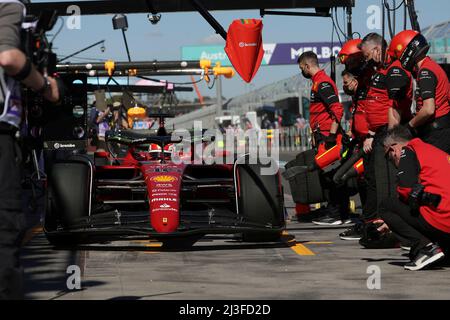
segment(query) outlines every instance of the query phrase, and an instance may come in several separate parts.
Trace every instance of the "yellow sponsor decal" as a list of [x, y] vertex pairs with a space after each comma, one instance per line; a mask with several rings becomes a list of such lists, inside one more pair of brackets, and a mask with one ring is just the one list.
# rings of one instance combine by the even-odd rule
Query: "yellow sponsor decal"
[[160, 175], [151, 178], [151, 181], [158, 182], [173, 182], [178, 180], [178, 178], [173, 176], [165, 175]]

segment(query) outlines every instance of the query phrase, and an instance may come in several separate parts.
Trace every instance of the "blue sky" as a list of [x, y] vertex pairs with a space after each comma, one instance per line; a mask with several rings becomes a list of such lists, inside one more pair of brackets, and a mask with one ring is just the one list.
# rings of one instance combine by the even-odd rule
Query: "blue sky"
[[[162, 20], [156, 25], [150, 24], [145, 14], [138, 14], [128, 15], [129, 28], [127, 32], [128, 43], [133, 60], [179, 60], [181, 53], [181, 46], [191, 45], [224, 44], [224, 42], [197, 12], [191, 13], [174, 13], [162, 14]], [[55, 51], [62, 56], [69, 54], [105, 38], [106, 49], [104, 53], [97, 47], [83, 53], [78, 56], [94, 59], [104, 59], [127, 60], [126, 52], [123, 43], [121, 32], [112, 28], [111, 15], [101, 16], [82, 16], [80, 30], [71, 30], [64, 26], [54, 43]], [[331, 41], [331, 18], [273, 16], [264, 16], [263, 40], [267, 43]], [[298, 69], [294, 64], [285, 66], [269, 66], [261, 67], [251, 84], [246, 83], [236, 75], [232, 80], [224, 79], [223, 84], [223, 94], [228, 98], [247, 92], [252, 89], [286, 78], [298, 73]], [[419, 22], [422, 28], [432, 24], [443, 22], [450, 19], [450, 0], [415, 0], [419, 18]], [[366, 11], [370, 5], [380, 6], [381, 1], [365, 0], [356, 0], [356, 6], [353, 11], [353, 30], [358, 32], [363, 36], [369, 32], [381, 32], [381, 29], [369, 30], [367, 26], [369, 15]], [[234, 19], [247, 18], [260, 18], [258, 9], [247, 11], [211, 11], [215, 18], [227, 29], [229, 25]], [[215, 89], [209, 90], [204, 82], [198, 85], [203, 95], [215, 96]], [[188, 77], [166, 78], [175, 82], [183, 82], [190, 81]], [[397, 16], [397, 30], [400, 30], [403, 17], [403, 13], [399, 12]], [[192, 98], [195, 94], [188, 93], [178, 94], [182, 98]], [[341, 28], [343, 24], [342, 10], [338, 9]], [[33, 2], [46, 2], [50, 1], [34, 0]], [[72, 62], [79, 62], [83, 60], [73, 59]], [[56, 30], [62, 21], [56, 24]], [[335, 34], [334, 40], [338, 41]]]

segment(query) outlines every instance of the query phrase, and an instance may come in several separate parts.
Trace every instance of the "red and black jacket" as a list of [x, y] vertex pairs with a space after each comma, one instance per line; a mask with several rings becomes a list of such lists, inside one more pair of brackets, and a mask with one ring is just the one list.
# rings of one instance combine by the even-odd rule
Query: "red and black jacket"
[[417, 79], [416, 96], [416, 109], [417, 113], [423, 106], [423, 100], [431, 98], [435, 98], [435, 114], [433, 118], [428, 121], [431, 122], [436, 118], [444, 116], [450, 112], [450, 86], [448, 78], [444, 70], [434, 61], [430, 57], [426, 57], [418, 71], [416, 81]]
[[310, 102], [310, 126], [313, 131], [319, 128], [321, 133], [328, 137], [331, 126], [334, 121], [340, 123], [343, 113], [343, 107], [339, 100], [338, 90], [333, 80], [326, 74], [324, 70], [321, 70], [312, 77], [313, 84], [311, 89]]
[[436, 209], [430, 206], [421, 206], [419, 209], [420, 213], [428, 223], [437, 229], [446, 232], [450, 234], [450, 155], [439, 149], [416, 138], [410, 141], [405, 148], [403, 148], [397, 175], [398, 183], [397, 190], [402, 201], [407, 201], [413, 186], [418, 183], [423, 184], [425, 192], [436, 194], [441, 196], [441, 200]]
[[402, 67], [398, 60], [394, 60], [387, 66], [376, 71], [369, 81], [368, 86], [366, 113], [370, 131], [376, 132], [379, 128], [388, 124], [388, 111], [390, 107], [397, 109], [402, 116], [402, 121], [408, 121], [412, 118], [410, 109], [412, 101], [412, 78], [410, 73]]
[[368, 87], [358, 85], [358, 88], [354, 97], [351, 110], [352, 116], [350, 123], [350, 125], [353, 137], [362, 140], [367, 136], [369, 128], [367, 121], [367, 117], [365, 113], [365, 106], [367, 102], [367, 95]]

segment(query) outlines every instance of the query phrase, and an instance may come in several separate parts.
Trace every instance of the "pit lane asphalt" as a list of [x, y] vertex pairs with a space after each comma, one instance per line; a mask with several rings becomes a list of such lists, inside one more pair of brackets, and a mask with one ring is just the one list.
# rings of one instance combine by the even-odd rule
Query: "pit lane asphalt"
[[[300, 223], [293, 220], [287, 222], [287, 232], [282, 241], [269, 243], [246, 243], [238, 241], [231, 236], [207, 236], [188, 250], [163, 250], [158, 243], [151, 241], [119, 241], [97, 245], [87, 245], [71, 250], [56, 249], [49, 245], [38, 224], [28, 232], [22, 252], [22, 262], [25, 273], [26, 299], [126, 299], [130, 300], [149, 299], [450, 299], [450, 261], [445, 261], [435, 269], [415, 272], [403, 270], [403, 264], [408, 261], [406, 252], [399, 249], [365, 250], [355, 241], [341, 241], [338, 235], [344, 228], [314, 226], [309, 223]], [[67, 268], [72, 265], [79, 266], [81, 273], [81, 290], [69, 290], [67, 286], [68, 277]], [[368, 289], [367, 282], [373, 268], [380, 269], [380, 289]], [[286, 185], [286, 204], [290, 216], [294, 215], [292, 198]]]

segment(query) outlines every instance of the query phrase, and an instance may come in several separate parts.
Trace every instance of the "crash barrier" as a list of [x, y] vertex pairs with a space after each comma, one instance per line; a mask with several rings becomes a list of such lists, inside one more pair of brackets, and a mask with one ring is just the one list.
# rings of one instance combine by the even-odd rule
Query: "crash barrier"
[[278, 129], [279, 137], [279, 145], [281, 151], [303, 151], [311, 149], [311, 134], [309, 126], [305, 126], [304, 128], [300, 129], [296, 127], [292, 126], [293, 127], [283, 127]]

